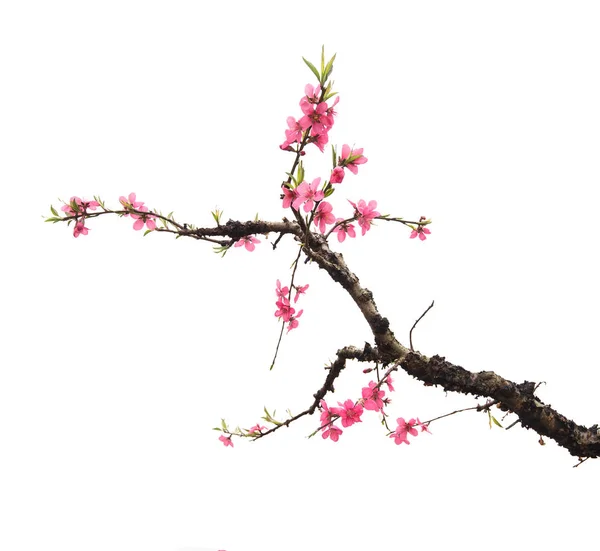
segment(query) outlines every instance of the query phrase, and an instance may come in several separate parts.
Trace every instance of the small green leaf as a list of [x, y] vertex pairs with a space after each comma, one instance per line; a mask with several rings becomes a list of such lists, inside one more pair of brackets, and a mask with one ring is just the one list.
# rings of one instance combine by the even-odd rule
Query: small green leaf
[[334, 54], [334, 55], [329, 61], [326, 66], [322, 71], [323, 77], [323, 83], [327, 81], [333, 70], [333, 63], [335, 59], [337, 54]]
[[[144, 236], [145, 236], [153, 231], [154, 230], [152, 230], [149, 229], [145, 231], [143, 235]], [[180, 235], [176, 236], [179, 237], [179, 236]]]
[[324, 191], [324, 197], [326, 198], [330, 196], [334, 193], [335, 189], [332, 187], [330, 183], [328, 183], [323, 191]]
[[498, 427], [503, 428], [502, 426], [494, 416], [491, 416], [492, 421], [498, 426]]
[[59, 216], [58, 213], [52, 205], [51, 205], [50, 209], [53, 215], [58, 217]]
[[[325, 66], [324, 57], [324, 45], [322, 45], [321, 60], [321, 75], [324, 75]], [[327, 79], [323, 78], [323, 82], [324, 81]]]
[[337, 155], [335, 147], [333, 145], [331, 146], [332, 150], [332, 160], [333, 168], [336, 168], [337, 164]]
[[304, 181], [305, 173], [305, 172], [302, 161], [300, 161], [297, 171], [297, 179], [298, 185]]
[[223, 431], [227, 431], [227, 425], [225, 420], [223, 419], [221, 419], [221, 426]]
[[45, 218], [45, 222], [51, 222], [55, 223], [61, 220], [62, 219], [54, 217], [50, 217], [46, 219]]
[[319, 82], [320, 82], [320, 77], [319, 73], [312, 63], [307, 60], [304, 57], [302, 58], [305, 63], [311, 70], [316, 77]]

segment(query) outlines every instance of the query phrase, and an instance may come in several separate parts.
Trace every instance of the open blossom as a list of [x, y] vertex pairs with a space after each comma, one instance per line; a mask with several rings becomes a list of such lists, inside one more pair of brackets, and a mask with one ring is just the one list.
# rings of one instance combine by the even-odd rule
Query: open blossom
[[83, 219], [81, 219], [76, 222], [73, 233], [74, 237], [76, 238], [80, 235], [87, 235], [89, 230], [86, 226], [85, 228], [85, 223]]
[[303, 182], [296, 188], [297, 197], [292, 204], [294, 209], [299, 210], [300, 206], [304, 203], [304, 211], [309, 212], [313, 209], [315, 201], [321, 201], [324, 197], [324, 193], [322, 190], [318, 190], [318, 187], [322, 178], [318, 177], [310, 184]]
[[[120, 196], [119, 200], [122, 206], [127, 210], [132, 209], [139, 210], [144, 204], [144, 202], [138, 201], [136, 199], [136, 194], [132, 192], [127, 196], [129, 197]], [[128, 216], [130, 214], [125, 212], [124, 216]]]
[[249, 434], [256, 433], [260, 433], [263, 431], [261, 430], [266, 430], [266, 427], [258, 424], [255, 425], [249, 429], [248, 428], [248, 432]]
[[346, 428], [358, 422], [362, 422], [360, 418], [363, 412], [363, 406], [359, 403], [355, 404], [350, 398], [343, 403], [339, 402], [339, 408], [332, 408], [333, 411], [340, 416], [341, 420], [342, 426]]
[[344, 180], [345, 172], [343, 168], [338, 166], [334, 168], [331, 174], [330, 178], [330, 182], [331, 184], [340, 183]]
[[320, 83], [315, 87], [311, 84], [307, 84], [305, 87], [305, 95], [300, 101], [300, 107], [302, 108], [303, 105], [318, 104], [320, 100], [321, 88]]
[[321, 233], [325, 233], [326, 229], [326, 225], [330, 225], [334, 223], [336, 219], [332, 212], [332, 206], [328, 201], [323, 201], [318, 205], [314, 219], [314, 224], [318, 226]]
[[[72, 216], [86, 213], [88, 209], [91, 210], [95, 210], [99, 206], [98, 202], [94, 200], [90, 201], [85, 201], [78, 197], [74, 196], [70, 198], [69, 203], [62, 206], [61, 209], [64, 212], [69, 216]], [[77, 208], [76, 210], [72, 209], [74, 204]]]
[[421, 427], [421, 432], [428, 432], [430, 435], [431, 433], [428, 427], [428, 423], [423, 424], [417, 416], [416, 423], [417, 425]]
[[295, 304], [298, 300], [300, 295], [305, 293], [309, 286], [309, 284], [307, 284], [303, 286], [296, 286], [296, 293], [294, 298], [294, 302]]
[[[287, 321], [288, 321], [288, 333], [293, 329], [297, 328], [299, 324], [298, 319], [302, 314], [304, 310], [300, 310], [296, 315], [291, 315]], [[294, 311], [293, 307], [291, 310]]]
[[315, 135], [325, 133], [333, 124], [333, 120], [327, 115], [328, 107], [326, 103], [322, 102], [317, 105], [316, 106], [307, 102], [301, 102], [301, 108], [304, 114], [298, 123], [304, 128], [311, 127], [311, 135]]
[[228, 437], [224, 435], [220, 435], [222, 436], [219, 436], [219, 440], [225, 445], [225, 447], [229, 446], [233, 447], [233, 443], [231, 439], [231, 436]]
[[338, 442], [340, 435], [344, 432], [340, 428], [334, 425], [329, 425], [322, 433], [322, 438], [325, 439], [330, 438], [333, 442]]
[[358, 205], [350, 201], [349, 201], [355, 209], [355, 215], [357, 218], [358, 223], [362, 230], [363, 237], [369, 229], [374, 218], [380, 216], [379, 212], [375, 210], [377, 206], [377, 201], [372, 200], [367, 204], [362, 198], [358, 203]]
[[290, 189], [286, 186], [282, 184], [283, 198], [283, 208], [289, 208], [298, 197], [297, 189]]
[[338, 161], [339, 166], [346, 167], [354, 174], [356, 175], [358, 171], [358, 166], [365, 163], [369, 160], [362, 155], [363, 151], [363, 148], [355, 149], [351, 149], [348, 144], [344, 144], [342, 148], [342, 153]]
[[279, 318], [283, 318], [284, 322], [289, 322], [295, 312], [295, 308], [291, 307], [288, 297], [282, 297], [275, 303], [278, 309], [274, 315]]
[[327, 144], [329, 140], [328, 134], [325, 130], [323, 133], [315, 134], [311, 131], [311, 137], [309, 143], [314, 143], [320, 150], [322, 153], [324, 150], [324, 148]]
[[368, 387], [362, 388], [362, 396], [364, 404], [364, 408], [368, 410], [375, 411], [381, 411], [383, 407], [383, 403], [382, 399], [385, 395], [385, 391], [381, 390], [376, 384], [374, 381], [370, 381]]
[[402, 443], [410, 444], [408, 438], [408, 434], [413, 436], [417, 436], [418, 432], [415, 427], [420, 424], [418, 421], [413, 418], [406, 422], [404, 418], [397, 418], [397, 427], [394, 432], [390, 436], [390, 438], [394, 438], [397, 445], [399, 445]]
[[412, 231], [410, 237], [412, 239], [416, 238], [418, 236], [420, 240], [424, 241], [426, 238], [426, 233], [427, 235], [431, 233], [429, 229], [425, 227], [419, 225], [417, 229]]
[[[133, 227], [134, 230], [140, 230], [146, 225], [149, 230], [153, 230], [156, 228], [156, 224], [154, 220], [154, 216], [151, 214], [140, 214], [131, 212], [131, 218], [135, 219]], [[144, 206], [141, 206], [136, 209], [144, 212], [148, 212], [148, 208]]]
[[297, 142], [300, 143], [302, 140], [302, 134], [304, 129], [300, 123], [293, 117], [289, 116], [286, 121], [289, 129], [285, 131], [286, 139], [285, 143], [290, 144]]
[[238, 247], [245, 246], [247, 251], [251, 252], [255, 250], [255, 244], [260, 243], [260, 240], [252, 236], [246, 236], [241, 238], [235, 242], [234, 247]]
[[282, 288], [281, 283], [279, 279], [277, 279], [276, 284], [276, 294], [278, 298], [283, 298], [281, 299], [287, 298], [287, 297], [289, 293], [289, 288], [286, 286]]
[[390, 374], [388, 376], [385, 381], [385, 382], [387, 385], [390, 392], [392, 392], [395, 390], [393, 386], [393, 380]]
[[[340, 243], [345, 241], [347, 235], [352, 238], [355, 238], [356, 236], [354, 225], [348, 222], [345, 222], [334, 228], [337, 233], [338, 240]], [[342, 218], [338, 218], [335, 223], [344, 221]]]

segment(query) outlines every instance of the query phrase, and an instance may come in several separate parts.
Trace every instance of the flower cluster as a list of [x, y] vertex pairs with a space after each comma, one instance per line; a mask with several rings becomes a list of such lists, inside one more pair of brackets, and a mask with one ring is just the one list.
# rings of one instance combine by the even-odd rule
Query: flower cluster
[[326, 90], [322, 89], [320, 84], [315, 87], [308, 83], [305, 87], [305, 93], [299, 104], [303, 115], [298, 121], [290, 115], [287, 119], [288, 128], [285, 132], [285, 140], [280, 146], [281, 150], [296, 151], [291, 144], [314, 143], [322, 152], [329, 140], [328, 133], [334, 123], [336, 113], [334, 109], [339, 101], [339, 96], [334, 101], [330, 107], [324, 100]]
[[148, 230], [154, 230], [156, 227], [155, 216], [151, 214], [146, 214], [149, 210], [144, 204], [144, 202], [138, 201], [137, 202], [135, 193], [130, 193], [127, 198], [122, 195], [119, 200], [126, 212], [123, 216], [131, 216], [131, 218], [135, 220], [133, 227], [134, 230], [139, 231], [146, 225]]
[[94, 210], [101, 205], [95, 200], [89, 201], [85, 201], [78, 197], [72, 196], [68, 204], [63, 205], [61, 209], [68, 216], [75, 216], [75, 225], [73, 234], [76, 239], [80, 235], [87, 235], [89, 230], [85, 225], [86, 214], [88, 210]]
[[[276, 305], [277, 309], [274, 315], [288, 324], [288, 333], [293, 329], [297, 328], [299, 324], [298, 319], [303, 314], [303, 310], [300, 310], [297, 314], [294, 307], [291, 306], [290, 299], [291, 294], [288, 286], [282, 287], [280, 280], [276, 280], [276, 294], [277, 298]], [[294, 299], [295, 304], [302, 293], [304, 295], [309, 286], [308, 284], [303, 286], [294, 286], [296, 293]]]

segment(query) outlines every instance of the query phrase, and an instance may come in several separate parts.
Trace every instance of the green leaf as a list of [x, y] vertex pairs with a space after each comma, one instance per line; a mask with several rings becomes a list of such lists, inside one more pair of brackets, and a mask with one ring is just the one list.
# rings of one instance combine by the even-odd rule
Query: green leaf
[[[148, 230], [145, 231], [143, 235], [144, 236], [145, 236], [153, 231], [153, 230], [148, 229]], [[177, 237], [179, 237], [178, 235]]]
[[320, 77], [319, 73], [312, 63], [307, 60], [304, 57], [302, 58], [305, 63], [311, 70], [316, 77], [319, 82], [320, 82]]
[[[321, 60], [321, 75], [324, 75], [325, 64], [324, 59], [324, 45], [322, 45]], [[323, 78], [323, 82], [327, 79]]]
[[332, 150], [332, 160], [333, 168], [336, 168], [337, 164], [337, 155], [335, 147], [333, 145], [331, 146]]
[[61, 221], [61, 218], [52, 217], [48, 217], [50, 218], [45, 219], [45, 222], [51, 222], [55, 223]]
[[223, 419], [221, 419], [221, 426], [223, 431], [227, 431], [227, 425], [225, 420]]
[[324, 197], [326, 198], [332, 195], [334, 192], [335, 191], [333, 187], [330, 183], [328, 183], [325, 188], [324, 191]]
[[323, 101], [327, 101], [332, 97], [338, 94], [337, 92], [334, 92], [330, 93], [326, 93], [323, 99]]
[[298, 185], [304, 181], [305, 173], [305, 172], [302, 161], [300, 161], [297, 171], [297, 181]]
[[57, 217], [59, 216], [58, 213], [52, 205], [51, 205], [50, 209], [53, 215]]
[[334, 54], [334, 55], [328, 62], [326, 67], [322, 70], [323, 78], [323, 84], [327, 81], [333, 70], [333, 63], [335, 59], [337, 54]]
[[491, 416], [491, 419], [498, 427], [503, 428], [502, 426], [494, 416]]

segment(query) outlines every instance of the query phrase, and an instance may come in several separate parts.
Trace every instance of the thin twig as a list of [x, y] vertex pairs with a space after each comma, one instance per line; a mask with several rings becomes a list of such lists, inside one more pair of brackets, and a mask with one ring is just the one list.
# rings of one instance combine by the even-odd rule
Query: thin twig
[[413, 353], [414, 351], [412, 339], [412, 333], [416, 326], [419, 322], [427, 313], [434, 305], [434, 301], [432, 301], [431, 305], [427, 308], [421, 316], [416, 320], [409, 333], [410, 348]]

